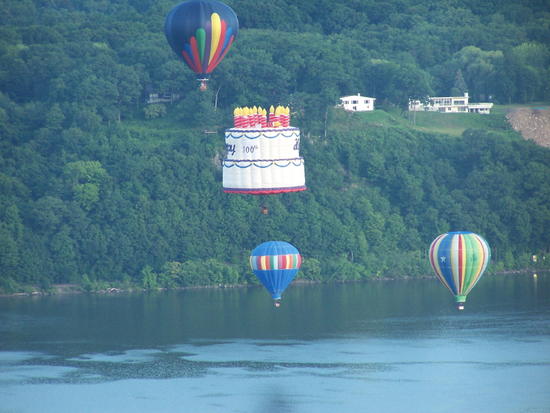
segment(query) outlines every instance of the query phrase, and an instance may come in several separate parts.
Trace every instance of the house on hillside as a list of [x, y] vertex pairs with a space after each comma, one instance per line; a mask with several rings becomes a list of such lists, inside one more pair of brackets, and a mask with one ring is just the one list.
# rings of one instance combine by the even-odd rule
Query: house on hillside
[[337, 107], [343, 107], [344, 110], [351, 111], [374, 111], [374, 101], [377, 99], [370, 97], [366, 97], [362, 96], [358, 93], [357, 95], [346, 96], [340, 98], [341, 103]]
[[161, 94], [157, 93], [148, 93], [147, 97], [145, 101], [146, 105], [147, 104], [172, 103], [178, 100], [179, 100], [180, 96], [177, 94], [165, 93]]
[[494, 103], [470, 103], [468, 92], [464, 92], [464, 96], [458, 97], [429, 97], [425, 103], [419, 100], [409, 100], [409, 111], [428, 111], [444, 113], [472, 113], [489, 114]]

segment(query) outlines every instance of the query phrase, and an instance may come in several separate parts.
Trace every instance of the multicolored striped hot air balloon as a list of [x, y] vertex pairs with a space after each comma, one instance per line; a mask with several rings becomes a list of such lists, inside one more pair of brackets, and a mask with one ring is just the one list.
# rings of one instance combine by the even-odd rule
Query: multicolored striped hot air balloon
[[165, 22], [165, 35], [173, 51], [197, 74], [201, 84], [201, 90], [206, 90], [206, 83], [210, 74], [221, 61], [232, 45], [238, 33], [239, 25], [237, 17], [233, 10], [228, 6], [216, 0], [188, 0], [174, 7], [167, 16]]
[[260, 244], [252, 252], [250, 258], [250, 264], [254, 273], [269, 292], [275, 301], [275, 306], [279, 308], [282, 293], [292, 281], [300, 268], [302, 261], [301, 256], [296, 248], [292, 245], [286, 242], [280, 241], [271, 241]]
[[489, 264], [491, 253], [488, 243], [481, 237], [474, 233], [466, 231], [451, 232], [440, 235], [433, 241], [430, 247], [429, 256], [431, 265], [440, 281], [449, 289], [454, 296], [459, 310], [463, 310], [466, 297], [480, 279]]

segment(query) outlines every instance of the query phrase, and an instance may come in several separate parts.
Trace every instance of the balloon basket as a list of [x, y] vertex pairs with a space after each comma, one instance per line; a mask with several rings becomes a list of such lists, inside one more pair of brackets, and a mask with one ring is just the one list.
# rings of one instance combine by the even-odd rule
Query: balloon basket
[[458, 295], [460, 296], [456, 296], [456, 302], [457, 310], [461, 311], [464, 310], [465, 306], [466, 296]]

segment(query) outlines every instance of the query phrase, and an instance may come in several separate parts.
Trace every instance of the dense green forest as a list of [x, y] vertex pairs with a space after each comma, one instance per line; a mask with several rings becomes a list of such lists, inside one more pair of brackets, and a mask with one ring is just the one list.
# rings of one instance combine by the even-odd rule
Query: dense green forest
[[[428, 125], [432, 116], [450, 116], [467, 126], [460, 137], [414, 127], [405, 111], [408, 99], [468, 92], [474, 101], [514, 104], [550, 101], [550, 7], [547, 0], [438, 0], [227, 1], [240, 18], [240, 33], [232, 49], [214, 73], [207, 92], [199, 93], [194, 74], [171, 52], [163, 33], [164, 16], [178, 2], [163, 0], [1, 0], [0, 27], [0, 290], [10, 292], [31, 284], [47, 288], [53, 283], [77, 283], [91, 290], [107, 285], [139, 285], [146, 288], [255, 282], [247, 264], [249, 251], [264, 240], [279, 239], [293, 243], [304, 256], [302, 278], [314, 280], [355, 280], [373, 277], [430, 274], [426, 248], [438, 234], [451, 230], [471, 230], [486, 238], [494, 251], [491, 271], [550, 265], [550, 227], [550, 150], [525, 141], [508, 127], [503, 115], [464, 115], [420, 114]], [[265, 198], [222, 193], [220, 160], [224, 154], [223, 130], [231, 125], [234, 106], [290, 105], [294, 126], [301, 127], [308, 191]], [[334, 107], [340, 96], [359, 93], [377, 98], [376, 112], [350, 114]], [[146, 104], [149, 93], [174, 96], [173, 103]], [[268, 202], [270, 215], [259, 214], [260, 203]], [[542, 258], [531, 263], [533, 253]]]

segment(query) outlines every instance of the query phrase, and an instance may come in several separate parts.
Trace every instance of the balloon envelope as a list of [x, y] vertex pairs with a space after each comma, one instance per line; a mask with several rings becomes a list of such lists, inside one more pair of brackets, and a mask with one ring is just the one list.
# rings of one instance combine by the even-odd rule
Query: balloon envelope
[[[483, 274], [489, 263], [491, 254], [488, 243], [480, 236], [471, 232], [465, 231], [451, 232], [440, 235], [433, 241], [430, 247], [429, 256], [431, 265], [440, 281], [448, 288], [455, 297], [456, 302], [460, 304], [465, 302], [467, 294], [472, 290]], [[463, 304], [458, 306], [463, 309]]]
[[299, 152], [300, 130], [294, 127], [286, 128], [242, 129], [233, 128], [225, 131], [225, 139], [227, 151], [223, 164], [223, 184], [224, 192], [245, 194], [262, 195], [302, 191], [306, 190], [304, 166], [304, 161]]
[[216, 0], [188, 0], [174, 7], [167, 16], [165, 22], [165, 35], [172, 49], [180, 59], [184, 60], [191, 69], [198, 74], [200, 79], [207, 79], [209, 75], [220, 62], [230, 48], [238, 33], [239, 23], [236, 15], [230, 7]]
[[250, 264], [254, 273], [275, 300], [280, 299], [283, 292], [294, 278], [300, 267], [302, 262], [301, 256], [296, 248], [292, 245], [286, 242], [280, 241], [270, 241], [261, 244], [254, 249], [251, 253], [250, 260]]

